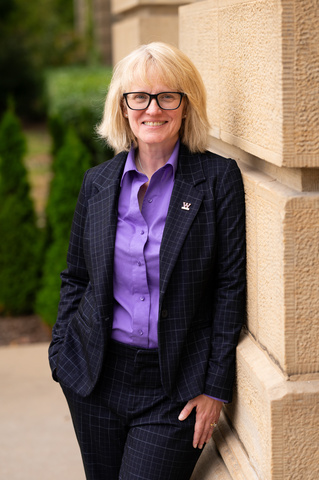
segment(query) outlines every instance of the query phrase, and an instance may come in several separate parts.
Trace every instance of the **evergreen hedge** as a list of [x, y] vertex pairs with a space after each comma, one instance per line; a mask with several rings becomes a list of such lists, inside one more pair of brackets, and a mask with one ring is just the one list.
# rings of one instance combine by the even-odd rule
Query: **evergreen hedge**
[[33, 204], [31, 200], [26, 168], [23, 163], [23, 158], [26, 151], [26, 141], [19, 122], [13, 111], [7, 111], [3, 116], [0, 126], [0, 312], [6, 314], [21, 314], [33, 312], [35, 293], [39, 284], [41, 253], [42, 242], [40, 232], [36, 224], [36, 217]]
[[110, 158], [114, 155], [113, 151], [96, 135], [95, 128], [102, 118], [105, 98], [113, 70], [109, 67], [94, 67], [65, 67], [48, 71], [46, 79], [49, 125], [50, 130], [53, 140], [53, 154], [55, 154], [61, 146], [63, 142], [64, 135], [67, 130], [68, 126], [73, 126], [81, 140], [90, 152], [92, 157], [92, 165], [95, 165]]
[[37, 296], [37, 301], [36, 308], [37, 312], [47, 324], [52, 326], [56, 320], [57, 308], [59, 300], [60, 282], [60, 272], [66, 268], [66, 257], [68, 246], [72, 220], [77, 199], [85, 171], [91, 166], [92, 162], [91, 155], [81, 141], [73, 128], [69, 128], [65, 134], [62, 146], [54, 158], [53, 163], [53, 168], [54, 176], [51, 183], [49, 197], [46, 211], [47, 213], [47, 248], [45, 256], [42, 281], [42, 285]]

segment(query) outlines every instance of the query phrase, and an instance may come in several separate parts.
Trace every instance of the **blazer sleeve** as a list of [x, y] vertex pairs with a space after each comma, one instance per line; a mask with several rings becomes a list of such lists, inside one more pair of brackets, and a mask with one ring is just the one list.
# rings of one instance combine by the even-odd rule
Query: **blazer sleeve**
[[54, 379], [56, 380], [55, 372], [58, 353], [65, 336], [70, 321], [77, 311], [80, 302], [89, 282], [89, 278], [86, 266], [83, 249], [83, 233], [85, 225], [87, 209], [87, 202], [88, 196], [86, 192], [87, 186], [88, 170], [84, 178], [77, 202], [72, 224], [67, 259], [67, 269], [61, 273], [61, 281], [60, 300], [58, 310], [57, 320], [52, 331], [52, 341], [49, 348], [49, 360]]
[[246, 280], [245, 217], [245, 204], [243, 183], [240, 171], [234, 160], [229, 160], [228, 165], [224, 173], [218, 181], [216, 192], [217, 251], [214, 277], [213, 294], [214, 307], [213, 314], [212, 347], [206, 379], [205, 394], [228, 401], [232, 400], [232, 389], [235, 376], [235, 365], [236, 349], [241, 329], [245, 316]]

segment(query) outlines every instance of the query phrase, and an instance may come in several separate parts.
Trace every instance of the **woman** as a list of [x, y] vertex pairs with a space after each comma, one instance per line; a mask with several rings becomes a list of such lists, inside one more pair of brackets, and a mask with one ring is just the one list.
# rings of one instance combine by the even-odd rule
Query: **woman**
[[68, 401], [83, 459], [87, 480], [150, 480], [189, 479], [204, 445], [210, 439], [224, 403], [231, 401], [236, 347], [244, 315], [245, 293], [245, 248], [244, 197], [241, 176], [235, 161], [205, 151], [208, 128], [205, 90], [197, 69], [181, 51], [163, 43], [152, 43], [136, 50], [118, 64], [115, 70], [106, 101], [104, 116], [98, 131], [118, 153], [113, 159], [88, 171], [85, 176], [74, 216], [68, 255], [68, 267], [61, 275], [62, 281], [60, 305], [49, 354], [54, 378], [59, 381]]

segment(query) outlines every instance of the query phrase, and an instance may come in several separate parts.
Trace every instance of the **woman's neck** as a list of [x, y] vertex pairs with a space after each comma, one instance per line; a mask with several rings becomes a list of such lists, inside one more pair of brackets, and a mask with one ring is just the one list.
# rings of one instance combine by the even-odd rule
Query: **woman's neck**
[[175, 146], [175, 143], [172, 147], [168, 148], [160, 148], [156, 145], [153, 149], [152, 146], [143, 146], [143, 148], [140, 144], [136, 150], [135, 157], [136, 166], [138, 170], [145, 174], [150, 179], [153, 174], [159, 169], [165, 165], [171, 156]]

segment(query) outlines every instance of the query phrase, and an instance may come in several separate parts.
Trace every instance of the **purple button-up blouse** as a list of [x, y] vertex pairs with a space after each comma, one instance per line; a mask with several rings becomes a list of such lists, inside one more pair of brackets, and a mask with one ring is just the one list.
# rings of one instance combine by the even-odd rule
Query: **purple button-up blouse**
[[115, 245], [114, 268], [114, 313], [112, 338], [121, 342], [145, 348], [156, 348], [158, 344], [157, 328], [159, 304], [159, 252], [168, 209], [173, 188], [178, 159], [179, 145], [178, 141], [168, 162], [153, 174], [146, 192], [141, 212], [139, 208], [138, 197], [139, 188], [147, 181], [147, 176], [137, 170], [134, 159], [135, 150], [131, 149], [128, 155], [121, 181], [121, 187], [118, 206], [118, 218]]

